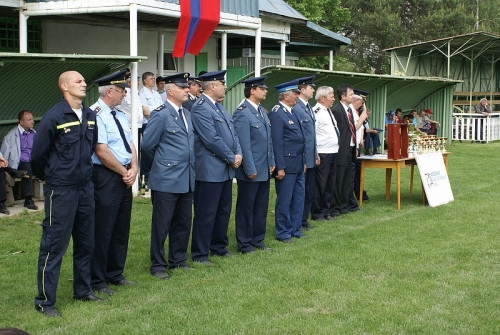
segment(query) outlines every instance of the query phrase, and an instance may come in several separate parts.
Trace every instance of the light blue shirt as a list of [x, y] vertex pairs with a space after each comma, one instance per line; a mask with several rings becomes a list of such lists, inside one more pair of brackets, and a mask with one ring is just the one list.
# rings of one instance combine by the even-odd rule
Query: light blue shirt
[[[146, 106], [149, 110], [151, 112], [155, 109], [163, 104], [163, 100], [158, 91], [154, 90], [150, 91], [150, 90], [144, 87], [140, 90], [139, 95], [139, 97], [141, 102], [143, 106]], [[143, 119], [143, 124], [147, 124], [149, 118], [145, 117]]]
[[[106, 144], [108, 148], [118, 161], [123, 165], [129, 164], [131, 162], [132, 154], [127, 152], [125, 145], [121, 136], [117, 125], [111, 112], [111, 110], [100, 98], [95, 104], [89, 107], [97, 113], [98, 141], [99, 144]], [[124, 113], [116, 110], [116, 116], [121, 125], [128, 143], [132, 146], [132, 136], [128, 121]], [[94, 152], [92, 159], [93, 163], [102, 165], [102, 163]]]

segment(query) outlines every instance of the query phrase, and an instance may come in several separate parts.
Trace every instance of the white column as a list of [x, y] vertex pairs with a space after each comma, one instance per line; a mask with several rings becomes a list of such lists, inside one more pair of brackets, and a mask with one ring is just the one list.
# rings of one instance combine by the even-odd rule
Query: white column
[[[134, 145], [138, 153], [139, 149], [138, 144], [137, 115], [138, 101], [138, 85], [137, 81], [138, 71], [138, 63], [133, 61], [130, 65], [131, 71], [131, 121], [131, 128], [133, 140]], [[129, 8], [130, 14], [130, 33], [130, 56], [137, 56], [138, 54], [137, 20], [137, 3], [132, 3]], [[135, 197], [138, 193], [138, 177], [132, 187], [132, 192]], [[139, 167], [139, 160], [138, 162], [138, 169]]]
[[164, 62], [163, 54], [164, 50], [164, 33], [160, 30], [162, 29], [158, 28], [158, 35], [157, 33], [158, 41], [157, 64], [158, 74], [159, 76], [163, 76]]
[[280, 65], [285, 66], [286, 64], [286, 41], [280, 41]]
[[222, 32], [221, 35], [221, 70], [227, 70], [227, 32]]
[[28, 53], [27, 47], [28, 45], [28, 40], [27, 42], [28, 36], [27, 21], [29, 17], [25, 15], [22, 8], [20, 8], [19, 11], [19, 52], [22, 53]]
[[333, 71], [333, 50], [330, 50], [329, 53], [329, 71]]
[[261, 58], [261, 26], [259, 25], [260, 26], [256, 29], [255, 38], [255, 55], [254, 53], [255, 59], [255, 77], [259, 77], [260, 76]]

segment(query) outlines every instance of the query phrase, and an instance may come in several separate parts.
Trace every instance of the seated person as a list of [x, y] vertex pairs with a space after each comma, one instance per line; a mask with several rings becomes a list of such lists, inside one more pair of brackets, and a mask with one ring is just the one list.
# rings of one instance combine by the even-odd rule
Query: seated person
[[24, 207], [33, 210], [37, 210], [38, 208], [32, 199], [34, 194], [33, 190], [32, 177], [30, 162], [31, 153], [35, 132], [32, 128], [34, 124], [32, 113], [27, 110], [22, 110], [18, 115], [19, 124], [7, 133], [2, 142], [2, 145], [0, 151], [12, 169], [18, 169], [23, 171], [23, 177], [26, 173], [27, 178], [22, 178], [21, 186], [25, 196], [25, 200]]
[[401, 108], [397, 108], [395, 112], [396, 113], [397, 121], [396, 123], [403, 123], [402, 116], [403, 113]]
[[430, 117], [433, 113], [432, 110], [428, 109], [427, 109], [425, 111], [430, 123], [433, 124], [435, 124], [435, 128], [434, 126], [433, 128], [431, 124], [431, 135], [437, 135], [437, 128], [440, 128], [440, 123], [437, 121], [430, 119]]
[[0, 151], [0, 171], [0, 186], [0, 213], [8, 215], [10, 214], [5, 205], [5, 202], [7, 198], [6, 193], [6, 186], [5, 175], [2, 171], [9, 173], [13, 178], [21, 178], [26, 175], [26, 171], [19, 171], [12, 168], [8, 166], [8, 161], [3, 157]]
[[391, 110], [385, 115], [385, 122], [386, 126], [387, 124], [398, 123], [394, 121], [395, 119], [396, 114], [395, 111]]

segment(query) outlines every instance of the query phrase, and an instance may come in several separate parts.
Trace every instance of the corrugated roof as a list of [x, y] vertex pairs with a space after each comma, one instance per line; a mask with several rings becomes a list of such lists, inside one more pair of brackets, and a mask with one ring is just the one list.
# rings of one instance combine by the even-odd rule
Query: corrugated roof
[[283, 1], [281, 0], [259, 0], [259, 11], [279, 16], [283, 16], [292, 19], [307, 21], [308, 19], [303, 15], [295, 9]]
[[[116, 70], [127, 66], [131, 61], [139, 61], [147, 58], [140, 56], [134, 57], [130, 56], [94, 55], [36, 54], [0, 53], [0, 77], [4, 80], [0, 80], [0, 139], [17, 122], [17, 115], [20, 110], [27, 109], [31, 111], [35, 119], [39, 119], [44, 113], [60, 100], [62, 96], [58, 88], [58, 78], [61, 73], [68, 70], [74, 70], [80, 72], [84, 77], [88, 85], [86, 104], [92, 103], [97, 100], [97, 94], [93, 80]], [[11, 119], [14, 124], [6, 122]]]

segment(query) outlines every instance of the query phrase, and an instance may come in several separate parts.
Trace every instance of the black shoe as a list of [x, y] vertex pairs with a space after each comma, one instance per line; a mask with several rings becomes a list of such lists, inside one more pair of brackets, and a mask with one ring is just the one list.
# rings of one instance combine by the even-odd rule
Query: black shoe
[[313, 219], [315, 221], [324, 221], [327, 219], [322, 217], [321, 218]]
[[8, 215], [10, 214], [10, 211], [8, 211], [5, 205], [5, 203], [0, 203], [0, 213]]
[[207, 260], [193, 260], [193, 262], [198, 263], [200, 263], [206, 266], [211, 266], [214, 264]]
[[31, 210], [36, 210], [40, 209], [36, 205], [33, 200], [31, 200], [29, 201], [24, 203], [24, 207], [25, 207]]
[[19, 178], [29, 178], [28, 173], [28, 171], [22, 170], [20, 170], [12, 169], [12, 173], [11, 176], [16, 179]]
[[76, 298], [74, 299], [78, 301], [91, 302], [103, 302], [107, 300], [108, 299], [101, 298], [92, 294], [90, 294], [81, 298]]
[[375, 151], [371, 154], [373, 155], [377, 155], [382, 154], [380, 152], [376, 151]]
[[294, 242], [292, 238], [288, 238], [279, 240], [277, 240], [283, 243], [292, 243]]
[[35, 307], [36, 310], [44, 315], [44, 316], [49, 317], [59, 317], [63, 316], [56, 310], [58, 309], [52, 308], [48, 309], [44, 309], [37, 307]]
[[299, 239], [303, 239], [308, 238], [308, 236], [302, 235], [298, 236], [292, 236], [295, 238]]
[[362, 210], [358, 207], [354, 207], [356, 208], [349, 208], [349, 212], [355, 212], [360, 211]]
[[153, 276], [163, 280], [166, 280], [170, 278], [170, 277], [167, 273], [166, 271], [159, 271], [151, 274], [153, 275]]
[[326, 219], [324, 220], [331, 221], [336, 220], [340, 217], [338, 216], [328, 216], [324, 218]]
[[133, 286], [138, 284], [135, 282], [124, 279], [123, 279], [117, 282], [111, 282], [111, 284], [119, 286]]
[[116, 292], [113, 290], [107, 287], [105, 287], [101, 289], [94, 290], [95, 293], [101, 294], [110, 295], [110, 296], [115, 294]]

